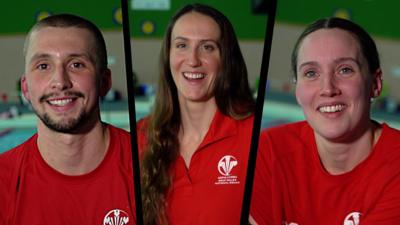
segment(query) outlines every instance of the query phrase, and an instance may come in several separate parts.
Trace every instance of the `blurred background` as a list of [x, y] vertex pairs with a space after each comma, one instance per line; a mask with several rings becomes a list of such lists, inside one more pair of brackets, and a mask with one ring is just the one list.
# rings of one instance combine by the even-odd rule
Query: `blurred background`
[[43, 0], [33, 1], [27, 0], [15, 1], [7, 0], [2, 2], [2, 12], [0, 15], [0, 63], [1, 72], [0, 91], [0, 152], [5, 151], [21, 143], [36, 132], [36, 116], [21, 95], [19, 81], [24, 72], [24, 64], [23, 47], [26, 35], [31, 27], [39, 20], [53, 14], [64, 13], [71, 13], [88, 19], [96, 24], [102, 31], [105, 38], [108, 52], [108, 59], [109, 67], [112, 71], [113, 84], [112, 89], [105, 98], [101, 100], [102, 116], [103, 120], [114, 125], [122, 128], [129, 129], [128, 106], [126, 99], [127, 94], [125, 89], [127, 89], [122, 28], [122, 20], [121, 9], [119, 0], [98, 1], [92, 0], [85, 0], [81, 1], [77, 0]]
[[298, 37], [307, 25], [320, 18], [335, 16], [351, 20], [360, 25], [372, 36], [376, 43], [380, 56], [383, 75], [383, 90], [381, 96], [374, 100], [372, 107], [372, 116], [375, 120], [387, 123], [393, 127], [400, 128], [400, 89], [398, 88], [400, 84], [400, 30], [396, 25], [399, 20], [397, 9], [400, 5], [400, 3], [395, 1], [361, 0], [346, 1], [342, 0], [321, 1], [315, 0], [298, 1], [288, 0], [278, 0], [278, 4], [275, 23], [268, 77], [266, 99], [264, 106], [262, 127], [267, 127], [283, 123], [296, 121], [304, 119], [303, 113], [296, 103], [294, 95], [295, 86], [292, 79], [293, 75], [290, 65], [291, 52]]
[[255, 93], [257, 88], [261, 65], [267, 16], [263, 13], [258, 14], [252, 9], [255, 9], [252, 1], [230, 1], [228, 5], [226, 1], [204, 0], [193, 1], [181, 0], [158, 0], [154, 1], [144, 0], [135, 0], [130, 2], [130, 8], [132, 12], [130, 15], [130, 23], [132, 28], [133, 46], [133, 66], [137, 81], [135, 86], [136, 90], [136, 114], [137, 118], [141, 118], [147, 115], [151, 109], [159, 74], [159, 55], [165, 31], [171, 18], [175, 13], [178, 10], [186, 4], [196, 2], [212, 6], [220, 11], [229, 19], [233, 26], [241, 48], [243, 56], [245, 60], [248, 72], [250, 86]]
[[[400, 128], [400, 91], [396, 88], [400, 83], [400, 29], [394, 29], [397, 19], [395, 8], [400, 4], [392, 1], [362, 0], [345, 1], [341, 0], [332, 0], [328, 2], [315, 0], [298, 1], [288, 0], [278, 0], [278, 4], [272, 46], [271, 56], [268, 73], [267, 91], [263, 114], [262, 128], [268, 127], [304, 119], [303, 114], [294, 97], [294, 90], [295, 86], [292, 81], [292, 74], [290, 70], [290, 55], [296, 39], [307, 25], [317, 19], [334, 16], [352, 20], [366, 29], [373, 37], [377, 44], [384, 76], [384, 87], [380, 98], [376, 99], [373, 104], [373, 118], [379, 121], [388, 123], [394, 127]], [[144, 97], [137, 97], [137, 106], [136, 113], [139, 118], [148, 114], [151, 104], [147, 104], [153, 95], [158, 75], [158, 56], [164, 31], [173, 12], [189, 1], [180, 0], [140, 1], [131, 1], [132, 10], [130, 22], [133, 28], [133, 63], [138, 82], [139, 95]], [[266, 22], [268, 18], [266, 12], [269, 0], [232, 1], [228, 4], [221, 1], [201, 0], [199, 2], [213, 6], [223, 12], [231, 21], [235, 28], [247, 66], [249, 73], [249, 82], [255, 94], [257, 92]]]
[[[3, 11], [0, 15], [0, 65], [1, 71], [0, 94], [0, 153], [24, 141], [36, 131], [36, 117], [28, 106], [21, 98], [19, 80], [24, 71], [24, 60], [22, 52], [25, 37], [31, 26], [38, 20], [52, 14], [67, 12], [82, 16], [92, 21], [102, 29], [107, 45], [109, 66], [112, 71], [113, 83], [112, 91], [102, 100], [102, 119], [107, 122], [129, 130], [126, 75], [124, 61], [121, 8], [119, 0], [98, 1], [94, 0], [26, 0], [14, 1], [2, 1]], [[400, 4], [394, 1], [362, 0], [347, 1], [343, 0], [320, 1], [316, 0], [295, 1], [291, 0], [278, 0], [278, 5], [268, 77], [266, 100], [264, 106], [262, 128], [303, 119], [303, 115], [294, 98], [294, 86], [290, 69], [290, 56], [295, 40], [307, 24], [321, 17], [338, 16], [350, 19], [364, 27], [376, 40], [381, 57], [384, 76], [384, 90], [381, 97], [373, 103], [373, 118], [379, 121], [384, 121], [393, 126], [400, 128], [400, 91], [398, 87], [400, 83], [400, 30], [396, 25], [398, 20], [396, 11]], [[234, 25], [247, 66], [250, 86], [256, 94], [260, 72], [266, 22], [268, 18], [265, 12], [269, 2], [265, 0], [240, 0], [226, 1], [204, 0], [195, 1], [177, 0], [129, 0], [129, 4], [134, 80], [135, 94], [137, 119], [143, 118], [150, 112], [158, 78], [158, 57], [164, 32], [171, 16], [182, 6], [190, 2], [197, 2], [214, 6], [225, 14]]]

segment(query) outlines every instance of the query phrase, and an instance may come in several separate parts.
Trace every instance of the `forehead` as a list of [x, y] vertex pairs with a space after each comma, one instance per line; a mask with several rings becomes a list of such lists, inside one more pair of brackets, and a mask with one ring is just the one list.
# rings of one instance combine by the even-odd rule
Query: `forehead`
[[199, 13], [195, 12], [191, 12], [183, 15], [176, 21], [172, 31], [172, 36], [171, 40], [178, 37], [183, 37], [188, 39], [201, 40], [205, 40], [209, 39], [217, 41], [219, 40], [221, 31], [218, 25], [214, 20], [214, 19], [209, 16]]
[[94, 39], [91, 33], [86, 29], [74, 27], [44, 27], [32, 32], [29, 38], [27, 47], [26, 52], [26, 58], [28, 59], [36, 54], [44, 54], [62, 56], [62, 55], [79, 54], [90, 54], [93, 48]]
[[337, 58], [343, 58], [352, 57], [356, 59], [362, 55], [361, 52], [360, 46], [357, 39], [353, 35], [347, 31], [336, 28], [331, 29], [321, 29], [314, 32], [305, 37], [300, 46], [298, 56], [298, 62], [314, 60], [318, 61], [321, 60], [325, 60]]

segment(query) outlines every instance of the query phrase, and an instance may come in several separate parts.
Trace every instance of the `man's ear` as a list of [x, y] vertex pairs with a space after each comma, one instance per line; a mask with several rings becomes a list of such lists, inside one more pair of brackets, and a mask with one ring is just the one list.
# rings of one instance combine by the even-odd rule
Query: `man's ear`
[[100, 97], [104, 97], [108, 92], [111, 88], [112, 86], [112, 82], [111, 73], [110, 69], [107, 68], [103, 73], [101, 76], [100, 85], [100, 90], [99, 95], [100, 93]]
[[25, 73], [20, 79], [21, 89], [22, 94], [25, 99], [29, 102], [30, 102], [30, 98], [29, 93], [28, 86], [26, 78], [26, 77]]

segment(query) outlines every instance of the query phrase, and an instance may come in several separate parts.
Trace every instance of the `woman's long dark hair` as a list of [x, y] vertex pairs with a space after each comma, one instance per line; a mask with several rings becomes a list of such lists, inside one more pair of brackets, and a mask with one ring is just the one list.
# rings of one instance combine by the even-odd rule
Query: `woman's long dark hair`
[[182, 16], [191, 12], [196, 12], [210, 17], [218, 24], [221, 34], [219, 41], [221, 61], [221, 69], [215, 80], [213, 93], [214, 93], [218, 110], [224, 114], [239, 120], [248, 117], [254, 111], [255, 103], [250, 90], [247, 77], [247, 70], [233, 27], [227, 18], [219, 11], [211, 7], [200, 4], [189, 4], [180, 9], [171, 20], [167, 28], [163, 44], [160, 55], [160, 71], [157, 91], [154, 108], [149, 118], [148, 126], [146, 126], [147, 144], [142, 160], [141, 168], [142, 176], [142, 193], [144, 220], [144, 225], [168, 224], [168, 218], [166, 214], [166, 197], [170, 188], [172, 183], [171, 171], [171, 165], [175, 161], [179, 154], [179, 144], [178, 135], [181, 124], [181, 120], [180, 109], [178, 100], [177, 89], [173, 80], [170, 68], [170, 60], [169, 56], [171, 45], [171, 36], [172, 30], [177, 20]]

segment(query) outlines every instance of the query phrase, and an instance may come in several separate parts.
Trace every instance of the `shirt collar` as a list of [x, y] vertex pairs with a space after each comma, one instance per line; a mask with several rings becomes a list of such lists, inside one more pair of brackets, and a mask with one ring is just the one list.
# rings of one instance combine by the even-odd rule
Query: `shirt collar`
[[200, 149], [210, 144], [231, 136], [233, 136], [237, 134], [238, 121], [234, 119], [229, 116], [225, 115], [217, 109], [213, 119], [205, 137], [201, 144], [200, 143], [199, 149]]

